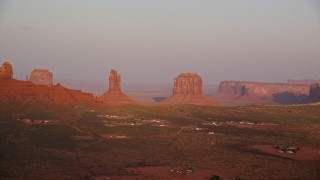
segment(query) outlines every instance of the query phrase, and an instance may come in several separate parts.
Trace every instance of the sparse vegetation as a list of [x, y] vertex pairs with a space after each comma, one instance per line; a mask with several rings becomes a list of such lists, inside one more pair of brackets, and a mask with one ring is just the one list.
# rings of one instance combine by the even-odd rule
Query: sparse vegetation
[[[317, 161], [298, 161], [270, 154], [258, 150], [242, 148], [258, 144], [273, 145], [290, 145], [298, 147], [309, 146], [320, 147], [320, 106], [260, 106], [262, 105], [231, 107], [181, 106], [166, 107], [162, 106], [135, 106], [115, 107], [98, 104], [84, 104], [68, 107], [30, 102], [21, 103], [15, 102], [1, 104], [2, 112], [0, 118], [0, 162], [0, 174], [3, 179], [11, 178], [16, 179], [76, 179], [81, 178], [88, 179], [101, 175], [110, 177], [115, 176], [134, 175], [126, 168], [156, 166], [186, 167], [195, 172], [202, 169], [212, 170], [212, 174], [206, 178], [212, 179], [214, 174], [222, 178], [240, 177], [246, 179], [258, 178], [279, 179], [289, 179], [293, 177], [303, 177], [307, 179], [315, 179], [319, 177], [319, 166]], [[154, 126], [150, 124], [108, 127], [104, 125], [108, 118], [100, 118], [101, 114], [106, 114], [119, 116], [124, 115], [129, 119], [110, 119], [110, 121], [125, 121], [138, 123], [143, 120], [158, 119], [167, 121], [171, 125], [167, 127]], [[202, 125], [204, 121], [227, 122], [273, 123], [278, 125], [265, 128], [246, 128], [235, 126], [214, 126]], [[25, 118], [45, 119], [49, 118], [60, 120], [55, 124], [35, 124], [31, 125], [20, 123], [15, 119], [22, 114]], [[115, 135], [128, 138], [103, 138], [109, 135]], [[196, 131], [195, 127], [203, 128], [203, 131]], [[275, 173], [274, 169], [282, 169]], [[214, 132], [214, 136], [207, 133]]]

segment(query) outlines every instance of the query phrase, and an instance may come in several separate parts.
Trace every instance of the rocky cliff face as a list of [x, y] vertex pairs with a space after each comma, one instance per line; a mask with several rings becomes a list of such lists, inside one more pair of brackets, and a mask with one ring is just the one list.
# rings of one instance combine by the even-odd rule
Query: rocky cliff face
[[297, 103], [302, 102], [306, 100], [309, 94], [309, 85], [305, 85], [282, 83], [264, 83], [256, 82], [234, 81], [224, 81], [220, 83], [218, 93], [218, 98], [233, 100], [248, 101], [266, 102], [285, 103], [283, 104]]
[[114, 105], [135, 105], [140, 104], [125, 94], [121, 91], [121, 76], [115, 70], [111, 70], [109, 76], [109, 87], [108, 91], [99, 97], [98, 96], [98, 101], [100, 101], [105, 104]]
[[77, 90], [73, 90], [65, 88], [58, 84], [54, 86], [49, 87], [45, 86], [39, 86], [27, 81], [21, 81], [12, 79], [13, 73], [12, 66], [7, 62], [1, 67], [0, 90], [0, 99], [5, 99], [9, 100], [14, 99], [22, 100], [29, 99], [37, 99], [46, 101], [51, 102], [55, 102], [65, 104], [84, 102], [93, 102], [94, 98], [92, 94], [88, 93], [84, 93]]
[[198, 74], [194, 73], [181, 73], [178, 77], [174, 79], [174, 85], [173, 94], [186, 94], [202, 95], [202, 86], [203, 86], [201, 77]]
[[117, 73], [118, 72], [112, 69], [111, 70], [109, 76], [109, 91], [121, 91], [121, 75]]
[[202, 91], [203, 93], [202, 87], [203, 85], [201, 77], [198, 74], [194, 73], [181, 73], [178, 77], [174, 79], [174, 82], [173, 95], [163, 101], [164, 103], [177, 104], [186, 104], [207, 105], [213, 105], [213, 102], [209, 99], [203, 95]]
[[4, 62], [0, 68], [0, 80], [9, 80], [13, 79], [13, 70], [12, 65], [8, 62]]
[[309, 97], [316, 100], [320, 100], [320, 84], [312, 84], [310, 87]]
[[53, 78], [52, 78], [53, 76], [51, 72], [50, 72], [46, 69], [36, 69], [34, 70], [33, 70], [30, 76], [30, 77], [29, 81], [33, 83], [34, 84], [38, 85], [42, 85], [50, 87], [53, 85]]

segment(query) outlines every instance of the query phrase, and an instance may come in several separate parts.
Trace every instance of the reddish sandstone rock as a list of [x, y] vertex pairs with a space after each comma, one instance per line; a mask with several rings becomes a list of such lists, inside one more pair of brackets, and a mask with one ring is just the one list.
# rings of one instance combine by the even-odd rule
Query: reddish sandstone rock
[[265, 83], [257, 82], [235, 81], [224, 81], [220, 83], [217, 98], [220, 99], [226, 99], [236, 101], [260, 102], [264, 102], [273, 103], [271, 102], [288, 104], [293, 103], [298, 103], [306, 101], [309, 94], [309, 85], [298, 84], [278, 83]]
[[46, 69], [36, 69], [34, 70], [33, 70], [30, 76], [30, 77], [29, 81], [33, 83], [34, 84], [38, 85], [42, 85], [50, 87], [53, 85], [53, 80], [52, 76], [53, 76], [51, 72], [50, 72]]
[[9, 80], [13, 79], [13, 70], [12, 65], [8, 62], [4, 62], [0, 68], [0, 80]]
[[79, 90], [72, 90], [65, 88], [59, 84], [51, 87], [34, 85], [33, 83], [25, 81], [13, 80], [0, 80], [0, 99], [18, 99], [22, 100], [27, 99], [35, 99], [44, 100], [50, 102], [54, 102], [66, 104], [72, 103], [89, 102], [93, 102], [94, 98], [92, 94], [88, 93], [84, 93]]
[[118, 72], [112, 69], [111, 70], [109, 76], [109, 91], [121, 91], [121, 75], [117, 73]]
[[201, 77], [198, 74], [194, 73], [181, 73], [178, 77], [174, 79], [174, 83], [173, 94], [172, 96], [164, 100], [163, 103], [176, 104], [185, 104], [206, 105], [213, 105], [213, 102], [209, 99], [207, 97], [203, 96], [203, 92], [202, 87], [203, 85]]
[[100, 101], [104, 103], [104, 104], [115, 105], [135, 105], [139, 104], [139, 103], [135, 101], [121, 91], [121, 77], [116, 71], [112, 69], [110, 72], [109, 77], [109, 88], [107, 92], [102, 95], [103, 96], [98, 97], [98, 101]]
[[13, 73], [12, 66], [7, 62], [1, 67], [0, 90], [0, 99], [4, 99], [9, 100], [16, 99], [21, 100], [34, 99], [45, 100], [43, 101], [53, 102], [65, 104], [85, 102], [93, 102], [94, 98], [92, 94], [88, 93], [84, 93], [77, 90], [73, 90], [65, 88], [59, 84], [54, 86], [49, 87], [45, 86], [39, 86], [27, 81], [21, 81], [12, 79]]

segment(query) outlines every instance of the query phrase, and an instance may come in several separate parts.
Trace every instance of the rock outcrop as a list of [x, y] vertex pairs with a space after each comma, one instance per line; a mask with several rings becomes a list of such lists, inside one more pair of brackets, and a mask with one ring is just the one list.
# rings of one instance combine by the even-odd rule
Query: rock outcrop
[[220, 83], [217, 98], [220, 99], [231, 100], [236, 101], [259, 102], [287, 104], [296, 103], [301, 103], [306, 101], [308, 97], [309, 93], [310, 86], [302, 84], [274, 83], [248, 82], [242, 81], [224, 81]]
[[53, 86], [53, 80], [52, 76], [53, 78], [52, 72], [50, 72], [46, 69], [36, 69], [34, 70], [33, 70], [30, 76], [30, 77], [29, 81], [33, 83], [34, 84], [38, 85], [42, 85], [50, 87]]
[[4, 62], [0, 68], [0, 80], [9, 80], [13, 79], [13, 69], [12, 65], [8, 62]]
[[314, 100], [319, 101], [320, 99], [320, 84], [312, 84], [310, 87], [309, 97]]
[[99, 97], [98, 96], [98, 101], [100, 101], [104, 103], [104, 104], [113, 105], [138, 105], [139, 103], [135, 101], [131, 98], [125, 94], [121, 91], [121, 77], [116, 71], [112, 69], [110, 72], [109, 77], [109, 87], [108, 91]]
[[203, 97], [203, 92], [202, 88], [203, 84], [201, 77], [196, 73], [181, 73], [178, 77], [174, 79], [174, 85], [173, 92], [172, 96], [171, 96], [163, 101], [163, 103], [176, 104], [186, 104], [205, 105], [213, 105], [213, 102], [208, 98], [204, 96]]
[[85, 102], [93, 102], [94, 98], [92, 94], [88, 93], [84, 93], [79, 90], [73, 90], [65, 88], [59, 84], [50, 87], [44, 86], [39, 86], [27, 81], [23, 81], [12, 79], [13, 72], [10, 63], [5, 63], [1, 71], [3, 76], [1, 76], [0, 81], [0, 99], [10, 100], [15, 99], [19, 100], [36, 99], [52, 103], [53, 102], [64, 104], [76, 103]]

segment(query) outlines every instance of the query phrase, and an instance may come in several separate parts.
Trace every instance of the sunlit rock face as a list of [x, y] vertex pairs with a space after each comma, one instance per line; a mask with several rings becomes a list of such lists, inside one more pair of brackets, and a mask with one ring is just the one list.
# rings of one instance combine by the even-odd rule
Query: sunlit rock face
[[30, 77], [29, 81], [33, 83], [34, 84], [38, 85], [42, 85], [50, 87], [53, 85], [53, 75], [49, 70], [45, 69], [37, 69], [33, 70], [30, 76]]
[[109, 76], [109, 90], [107, 91], [121, 91], [121, 75], [117, 73], [118, 72], [112, 69], [111, 70]]
[[202, 79], [197, 73], [193, 73], [183, 72], [174, 79], [173, 95], [163, 101], [163, 103], [174, 104], [185, 104], [206, 105], [213, 105], [214, 103], [208, 98], [204, 96], [203, 97], [203, 92], [202, 88], [203, 84]]
[[99, 101], [105, 104], [114, 105], [136, 105], [140, 104], [125, 94], [121, 91], [121, 75], [117, 73], [118, 72], [112, 69], [109, 74], [109, 87], [108, 91], [99, 97], [98, 96], [98, 101]]
[[8, 62], [4, 62], [0, 68], [0, 80], [12, 80], [13, 78], [13, 69], [12, 65]]
[[10, 100], [15, 99], [22, 100], [33, 99], [31, 100], [37, 99], [52, 102], [60, 103], [64, 104], [84, 102], [93, 102], [94, 98], [92, 94], [88, 93], [84, 93], [79, 90], [73, 90], [65, 88], [59, 84], [53, 86], [51, 81], [50, 83], [51, 85], [50, 87], [46, 86], [40, 86], [28, 81], [23, 81], [12, 79], [13, 75], [13, 69], [9, 62], [5, 62], [0, 69], [0, 99], [3, 100], [3, 99]]
[[235, 101], [240, 100], [256, 101], [267, 102], [277, 102], [281, 103], [281, 102], [285, 103], [285, 101], [294, 103], [297, 102], [297, 103], [302, 102], [308, 98], [310, 86], [309, 85], [301, 84], [276, 83], [265, 83], [257, 82], [235, 81], [222, 81], [219, 86], [218, 95], [217, 97], [220, 98], [235, 100]]

